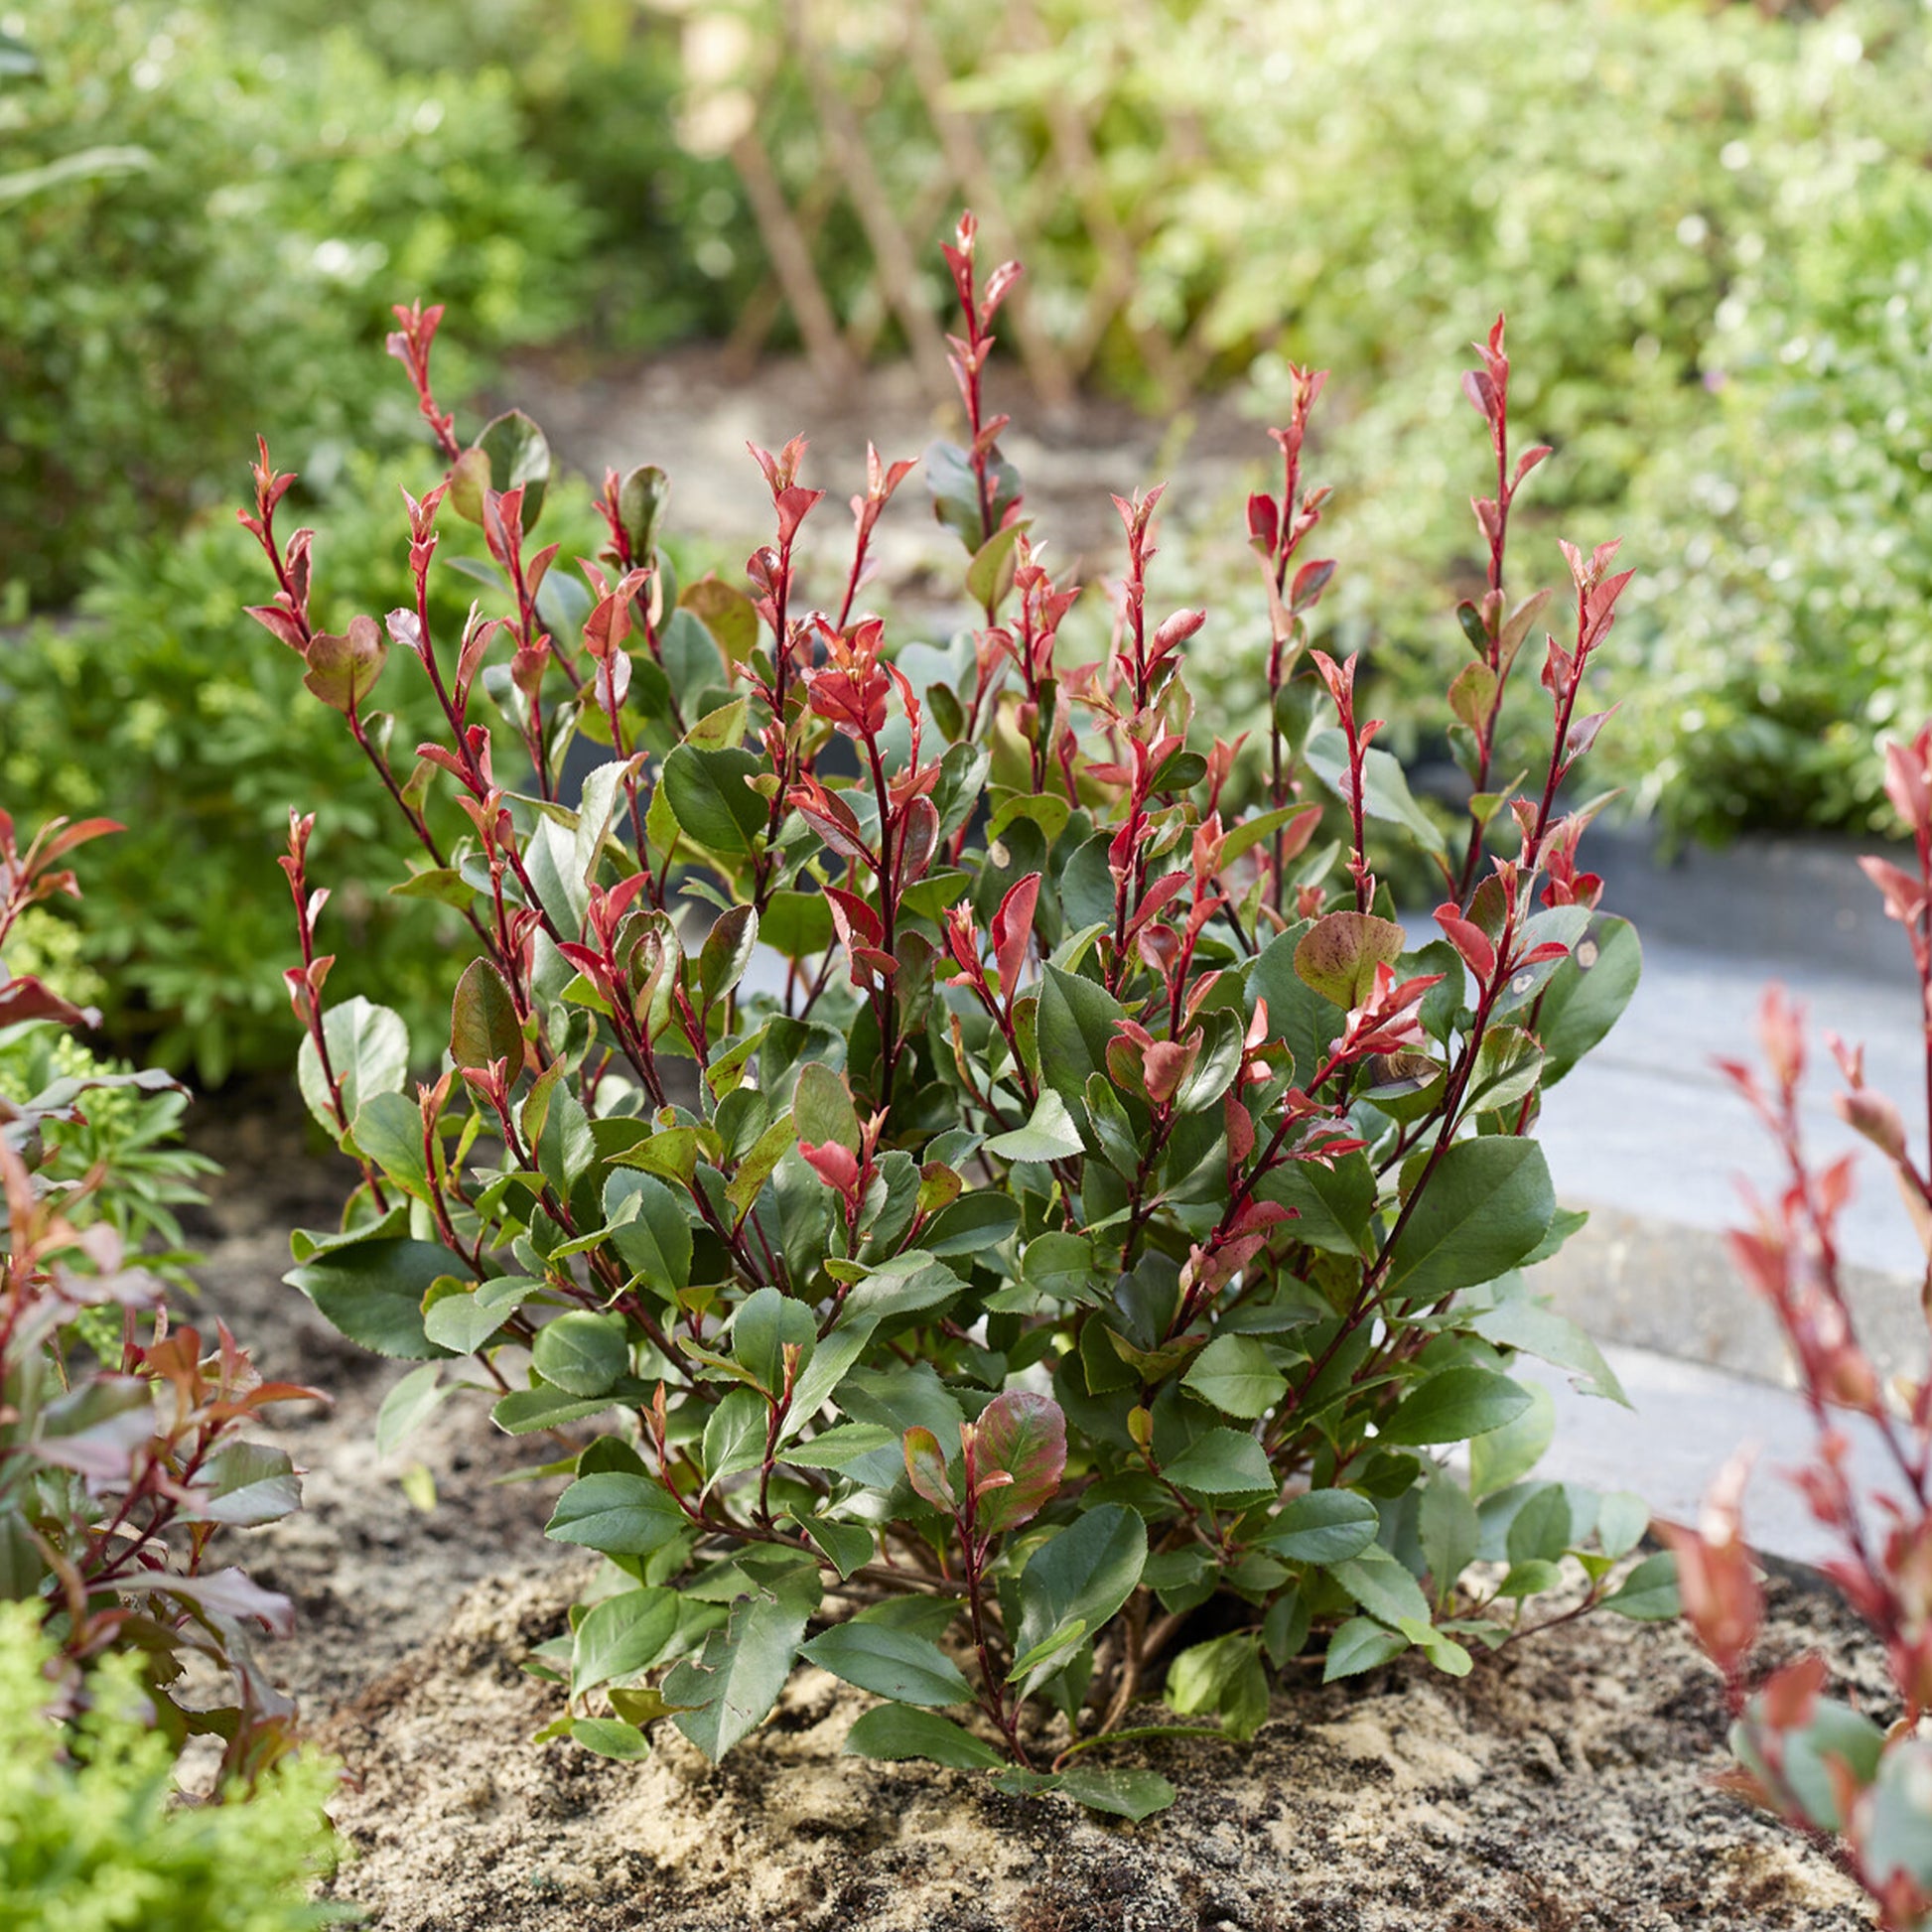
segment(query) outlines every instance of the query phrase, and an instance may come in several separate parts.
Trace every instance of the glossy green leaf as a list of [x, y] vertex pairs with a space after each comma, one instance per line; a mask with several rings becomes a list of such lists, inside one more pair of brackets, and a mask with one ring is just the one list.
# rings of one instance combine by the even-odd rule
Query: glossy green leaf
[[972, 1703], [973, 1687], [950, 1658], [934, 1643], [914, 1633], [874, 1623], [849, 1622], [837, 1625], [802, 1645], [802, 1655], [846, 1682], [902, 1704], [941, 1707]]
[[1379, 1432], [1380, 1440], [1388, 1444], [1424, 1446], [1456, 1443], [1504, 1427], [1531, 1406], [1530, 1393], [1504, 1375], [1471, 1365], [1444, 1369], [1418, 1385]]

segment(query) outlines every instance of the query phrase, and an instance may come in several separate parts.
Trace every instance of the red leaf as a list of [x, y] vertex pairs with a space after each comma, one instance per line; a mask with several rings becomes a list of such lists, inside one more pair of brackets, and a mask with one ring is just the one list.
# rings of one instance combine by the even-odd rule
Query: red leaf
[[993, 920], [993, 938], [1003, 997], [1010, 1004], [1025, 962], [1041, 880], [1041, 874], [1033, 873], [1017, 882], [1004, 897]]

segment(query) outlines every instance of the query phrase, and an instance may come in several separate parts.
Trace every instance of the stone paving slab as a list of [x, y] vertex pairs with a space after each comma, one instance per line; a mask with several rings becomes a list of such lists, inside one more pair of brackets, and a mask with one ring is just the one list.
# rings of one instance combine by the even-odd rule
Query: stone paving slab
[[[1547, 1478], [1581, 1482], [1602, 1490], [1633, 1489], [1644, 1496], [1656, 1518], [1694, 1524], [1702, 1498], [1715, 1475], [1740, 1447], [1753, 1446], [1758, 1453], [1744, 1508], [1747, 1538], [1759, 1555], [1814, 1567], [1840, 1552], [1840, 1543], [1817, 1523], [1784, 1472], [1803, 1465], [1815, 1440], [1814, 1422], [1804, 1400], [1792, 1392], [1648, 1350], [1611, 1343], [1603, 1351], [1634, 1406], [1630, 1409], [1575, 1391], [1564, 1372], [1522, 1359], [1515, 1372], [1525, 1379], [1543, 1381], [1557, 1401], [1556, 1442], [1536, 1473]], [[1860, 1416], [1835, 1411], [1835, 1421], [1853, 1444], [1850, 1465], [1856, 1487], [1867, 1495], [1904, 1495], [1905, 1483], [1873, 1425]]]

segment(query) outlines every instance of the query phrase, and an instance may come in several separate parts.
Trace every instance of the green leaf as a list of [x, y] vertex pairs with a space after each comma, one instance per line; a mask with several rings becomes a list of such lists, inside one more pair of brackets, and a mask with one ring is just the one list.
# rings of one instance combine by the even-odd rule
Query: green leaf
[[1600, 1499], [1596, 1523], [1596, 1534], [1603, 1553], [1612, 1558], [1621, 1557], [1636, 1547], [1649, 1526], [1650, 1514], [1648, 1506], [1640, 1496], [1628, 1491], [1615, 1491], [1604, 1494]]
[[619, 1761], [634, 1762], [648, 1759], [652, 1752], [648, 1740], [637, 1726], [619, 1719], [593, 1718], [569, 1721], [568, 1733], [572, 1741], [597, 1755]]
[[1530, 1392], [1498, 1372], [1471, 1366], [1456, 1366], [1438, 1371], [1421, 1384], [1400, 1405], [1378, 1434], [1380, 1442], [1393, 1445], [1416, 1446], [1457, 1443], [1503, 1427], [1531, 1407]]
[[[340, 1083], [345, 1116], [352, 1122], [364, 1101], [377, 1093], [401, 1091], [407, 1072], [409, 1047], [406, 1026], [397, 1014], [357, 996], [325, 1011], [324, 1032], [332, 1067]], [[305, 1035], [298, 1052], [298, 1086], [311, 1113], [332, 1136], [341, 1131], [313, 1038]]]
[[[623, 1263], [667, 1299], [690, 1284], [694, 1237], [689, 1222], [670, 1188], [659, 1178], [627, 1169], [612, 1172], [605, 1185], [602, 1204], [607, 1223], [615, 1224], [611, 1239]], [[638, 1205], [626, 1219], [623, 1211], [633, 1198]]]
[[541, 512], [551, 468], [550, 451], [544, 434], [535, 422], [521, 411], [511, 410], [488, 422], [469, 456], [481, 451], [484, 463], [458, 466], [452, 483], [452, 502], [460, 514], [472, 522], [483, 522], [484, 488], [502, 493], [520, 485], [525, 489], [521, 522], [524, 532], [533, 529]]
[[1428, 1623], [1431, 1611], [1420, 1586], [1408, 1568], [1379, 1546], [1370, 1546], [1356, 1557], [1328, 1567], [1328, 1573], [1365, 1611], [1391, 1625], [1399, 1625], [1405, 1617]]
[[921, 1238], [923, 1249], [936, 1257], [959, 1255], [984, 1256], [1009, 1238], [1020, 1225], [1019, 1204], [1010, 1196], [987, 1188], [963, 1194], [936, 1215]]
[[1489, 1282], [1516, 1265], [1541, 1241], [1556, 1212], [1554, 1189], [1541, 1147], [1532, 1141], [1500, 1136], [1455, 1143], [1437, 1165], [1394, 1247], [1386, 1277], [1388, 1292], [1411, 1301], [1435, 1301], [1456, 1290]]
[[670, 482], [664, 471], [656, 466], [641, 466], [631, 470], [623, 477], [620, 486], [619, 505], [620, 519], [630, 545], [631, 556], [637, 563], [648, 563], [655, 551], [659, 523], [670, 495]]
[[816, 1323], [810, 1307], [769, 1286], [759, 1289], [741, 1304], [731, 1322], [732, 1349], [735, 1359], [749, 1371], [759, 1386], [774, 1396], [782, 1391], [784, 1379], [783, 1348], [789, 1343], [809, 1352], [816, 1339]]
[[[1030, 1522], [1057, 1491], [1067, 1456], [1065, 1420], [1057, 1404], [1044, 1395], [1010, 1390], [989, 1403], [976, 1424], [977, 1526], [985, 1532], [1006, 1532]], [[988, 1478], [1002, 1475], [1012, 1479], [988, 1488]]]
[[1555, 1439], [1556, 1417], [1554, 1397], [1541, 1382], [1532, 1382], [1526, 1385], [1531, 1403], [1517, 1418], [1500, 1428], [1471, 1440], [1470, 1450], [1470, 1493], [1479, 1500], [1508, 1488], [1532, 1470]]
[[1325, 1684], [1363, 1673], [1390, 1661], [1410, 1647], [1409, 1640], [1395, 1631], [1367, 1617], [1357, 1616], [1347, 1620], [1334, 1631], [1328, 1642], [1322, 1680]]
[[1459, 1678], [1467, 1675], [1472, 1667], [1472, 1657], [1465, 1648], [1425, 1620], [1404, 1618], [1399, 1626], [1403, 1634], [1428, 1657], [1433, 1666], [1447, 1675]]
[[1105, 1049], [1126, 1012], [1104, 988], [1093, 982], [1049, 964], [1045, 967], [1036, 1010], [1036, 1039], [1040, 1079], [1064, 1100], [1069, 1111], [1083, 1105], [1085, 1083], [1091, 1074], [1105, 1071]]
[[741, 1224], [752, 1211], [764, 1184], [776, 1169], [780, 1160], [799, 1143], [794, 1121], [789, 1114], [782, 1114], [764, 1129], [751, 1148], [741, 1158], [726, 1191], [727, 1200], [736, 1212], [737, 1224]]
[[889, 1704], [865, 1712], [850, 1728], [843, 1748], [846, 1754], [893, 1761], [911, 1758], [924, 1759], [956, 1769], [998, 1769], [1005, 1761], [998, 1750], [933, 1711]]
[[832, 947], [834, 931], [829, 902], [822, 894], [781, 891], [772, 894], [766, 904], [759, 928], [759, 940], [788, 961], [821, 955]]
[[[301, 1483], [289, 1453], [265, 1444], [239, 1440], [226, 1443], [205, 1463], [195, 1486], [204, 1498], [182, 1520], [237, 1527], [256, 1527], [290, 1516], [301, 1504]], [[403, 1380], [437, 1372], [432, 1366], [412, 1371]], [[0, 1560], [0, 1580], [4, 1580], [7, 1564]], [[4, 1547], [4, 1534], [0, 1532], [0, 1547]]]
[[1596, 914], [1544, 990], [1535, 1029], [1544, 1050], [1546, 1080], [1554, 1084], [1608, 1034], [1632, 997], [1642, 974], [1642, 951], [1636, 930], [1626, 919]]
[[1345, 1490], [1329, 1488], [1312, 1490], [1290, 1500], [1255, 1540], [1257, 1545], [1288, 1561], [1323, 1565], [1349, 1560], [1373, 1543], [1379, 1529], [1379, 1514], [1372, 1500]]
[[1259, 1419], [1286, 1392], [1287, 1378], [1273, 1365], [1264, 1346], [1250, 1336], [1223, 1334], [1216, 1337], [1198, 1354], [1183, 1377], [1183, 1385], [1226, 1414], [1249, 1420]]
[[561, 1494], [545, 1531], [546, 1538], [594, 1549], [608, 1555], [648, 1556], [672, 1541], [687, 1525], [688, 1519], [657, 1478], [621, 1470], [608, 1470], [577, 1478]]
[[709, 573], [685, 587], [679, 598], [679, 608], [691, 612], [710, 633], [727, 662], [735, 666], [744, 662], [758, 645], [761, 629], [756, 606], [745, 593]]
[[577, 1398], [545, 1385], [513, 1391], [499, 1399], [490, 1412], [493, 1423], [507, 1434], [517, 1436], [560, 1427], [605, 1412], [614, 1406], [614, 1397]]
[[607, 1395], [630, 1366], [626, 1325], [621, 1315], [573, 1311], [555, 1316], [538, 1330], [532, 1348], [532, 1364], [541, 1379], [579, 1398]]
[[1329, 1164], [1317, 1161], [1290, 1161], [1266, 1176], [1255, 1190], [1259, 1198], [1294, 1208], [1298, 1217], [1290, 1231], [1295, 1239], [1324, 1252], [1359, 1256], [1368, 1233], [1376, 1196], [1376, 1176], [1365, 1156], [1359, 1152], [1342, 1155]]
[[426, 1302], [424, 1310], [425, 1334], [430, 1341], [457, 1354], [469, 1354], [483, 1347], [500, 1328], [505, 1318], [516, 1310], [526, 1296], [540, 1293], [541, 1284], [529, 1278], [511, 1276], [490, 1280], [474, 1292], [443, 1293]]
[[712, 1411], [705, 1425], [702, 1448], [707, 1492], [725, 1477], [761, 1464], [769, 1429], [770, 1409], [764, 1397], [755, 1389], [741, 1386], [730, 1390]]
[[1191, 1493], [1210, 1496], [1258, 1494], [1280, 1486], [1260, 1443], [1250, 1434], [1223, 1427], [1204, 1431], [1162, 1470], [1174, 1485]]
[[1467, 1491], [1448, 1471], [1438, 1470], [1431, 1478], [1421, 1498], [1418, 1521], [1421, 1546], [1439, 1602], [1446, 1601], [1459, 1577], [1476, 1556], [1480, 1541], [1480, 1527], [1475, 1507]]
[[1015, 547], [1028, 524], [1022, 519], [996, 529], [992, 537], [977, 551], [966, 571], [965, 588], [973, 601], [989, 612], [994, 611], [1011, 589], [1015, 574]]
[[1084, 1145], [1063, 1097], [1053, 1087], [1043, 1088], [1030, 1120], [1023, 1126], [992, 1137], [986, 1144], [987, 1151], [1007, 1161], [1048, 1163], [1083, 1155]]
[[461, 1257], [436, 1243], [383, 1237], [329, 1250], [285, 1274], [284, 1281], [303, 1292], [330, 1322], [350, 1339], [379, 1354], [399, 1359], [426, 1360], [449, 1352], [427, 1337], [422, 1311], [423, 1295], [440, 1276], [467, 1277], [470, 1265]]
[[1094, 1810], [1124, 1817], [1137, 1823], [1173, 1805], [1177, 1794], [1170, 1781], [1149, 1769], [1130, 1767], [1105, 1767], [1076, 1763], [1058, 1774], [1055, 1787], [1058, 1793]]
[[1240, 1741], [1252, 1736], [1268, 1716], [1268, 1685], [1259, 1654], [1259, 1638], [1252, 1632], [1237, 1632], [1197, 1644], [1177, 1654], [1169, 1670], [1165, 1699], [1173, 1711], [1182, 1715], [1220, 1713], [1226, 1733]]
[[809, 1060], [799, 1069], [791, 1111], [799, 1142], [816, 1146], [837, 1145], [857, 1155], [862, 1145], [861, 1125], [845, 1075], [819, 1061]]
[[1632, 1406], [1596, 1343], [1574, 1320], [1526, 1299], [1505, 1302], [1471, 1318], [1467, 1325], [1474, 1333], [1499, 1346], [1518, 1350], [1572, 1371], [1573, 1386], [1582, 1392]]
[[1605, 1599], [1604, 1607], [1633, 1620], [1670, 1621], [1682, 1613], [1675, 1558], [1669, 1551], [1647, 1557], [1634, 1568], [1615, 1592]]
[[789, 1578], [774, 1589], [737, 1600], [726, 1627], [712, 1630], [698, 1659], [681, 1661], [667, 1674], [662, 1689], [670, 1702], [695, 1708], [680, 1711], [673, 1721], [686, 1737], [714, 1763], [769, 1715], [783, 1689], [818, 1595], [815, 1573], [808, 1588]]
[[[1019, 1655], [1038, 1646], [1075, 1619], [1088, 1631], [1099, 1630], [1118, 1612], [1139, 1582], [1147, 1557], [1147, 1531], [1139, 1514], [1119, 1504], [1096, 1504], [1034, 1551], [1020, 1578], [1021, 1623], [1012, 1645]], [[1026, 1682], [1023, 1694], [1035, 1687]]]
[[657, 1662], [677, 1630], [680, 1600], [675, 1590], [659, 1587], [624, 1590], [594, 1603], [575, 1628], [572, 1650], [571, 1693], [578, 1698], [619, 1678], [630, 1676]]
[[801, 1520], [801, 1526], [814, 1544], [832, 1561], [842, 1579], [849, 1579], [855, 1572], [872, 1561], [877, 1553], [875, 1532], [861, 1525], [838, 1521], [828, 1517], [812, 1517]]
[[1572, 1513], [1563, 1484], [1551, 1481], [1535, 1488], [1511, 1519], [1506, 1538], [1506, 1553], [1512, 1566], [1537, 1561], [1555, 1564], [1572, 1542]]
[[663, 792], [683, 834], [704, 848], [725, 858], [750, 855], [755, 837], [763, 830], [769, 813], [764, 800], [748, 782], [763, 769], [760, 759], [741, 747], [707, 751], [680, 743], [665, 759], [661, 781]]
[[375, 1445], [378, 1455], [389, 1456], [435, 1412], [450, 1391], [440, 1386], [441, 1364], [433, 1360], [405, 1374], [385, 1394], [376, 1418]]
[[835, 1626], [802, 1645], [802, 1655], [846, 1682], [902, 1704], [939, 1707], [972, 1703], [974, 1694], [970, 1683], [938, 1645], [910, 1631], [870, 1623], [847, 1622]]

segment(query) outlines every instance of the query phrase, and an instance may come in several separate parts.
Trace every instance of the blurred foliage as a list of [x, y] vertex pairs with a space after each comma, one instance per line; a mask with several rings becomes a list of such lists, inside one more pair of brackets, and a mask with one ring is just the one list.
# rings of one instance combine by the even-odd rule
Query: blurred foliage
[[[0, 490], [6, 576], [40, 602], [71, 593], [87, 552], [170, 526], [198, 502], [229, 494], [260, 427], [308, 470], [354, 425], [399, 435], [409, 422], [408, 398], [369, 353], [398, 295], [429, 289], [466, 314], [468, 340], [485, 350], [553, 334], [571, 319], [571, 272], [591, 237], [575, 196], [522, 156], [514, 91], [500, 70], [396, 76], [348, 34], [276, 41], [227, 32], [207, 8], [149, 0], [61, 0], [0, 17], [12, 50], [0, 64], [0, 387], [7, 399]], [[467, 372], [445, 371], [460, 392]]]
[[[67, 1031], [37, 1022], [0, 1030], [0, 1102], [21, 1106], [65, 1080], [87, 1085], [82, 1118], [42, 1129], [45, 1156], [36, 1171], [44, 1181], [67, 1192], [69, 1217], [79, 1226], [105, 1220], [140, 1257], [141, 1265], [178, 1287], [193, 1289], [186, 1265], [195, 1258], [187, 1249], [177, 1209], [206, 1201], [199, 1180], [219, 1171], [213, 1161], [179, 1144], [189, 1096], [178, 1089], [147, 1090], [133, 1085], [92, 1084], [132, 1073], [129, 1064], [95, 1055]], [[107, 1315], [116, 1367], [120, 1358], [120, 1311]], [[9, 964], [18, 956], [10, 945]]]
[[[42, 1633], [35, 1604], [0, 1604], [0, 1923], [23, 1932], [141, 1926], [144, 1932], [297, 1932], [347, 1918], [344, 1908], [309, 1901], [310, 1882], [335, 1863], [335, 1845], [323, 1808], [339, 1773], [335, 1761], [304, 1752], [269, 1770], [253, 1794], [214, 1805], [176, 1802], [173, 1747], [163, 1732], [150, 1726], [138, 1660], [131, 1652], [108, 1656], [87, 1679], [79, 1711], [59, 1711], [55, 1647]], [[50, 1724], [51, 1705], [70, 1722]]]

